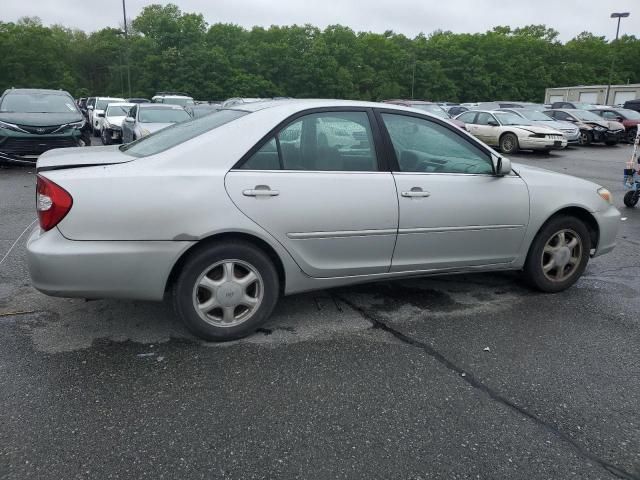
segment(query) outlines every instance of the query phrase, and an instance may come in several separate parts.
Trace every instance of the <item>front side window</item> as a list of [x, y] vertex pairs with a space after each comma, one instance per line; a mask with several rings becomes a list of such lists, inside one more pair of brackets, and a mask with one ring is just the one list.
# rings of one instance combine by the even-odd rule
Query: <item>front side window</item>
[[492, 122], [497, 123], [497, 122], [493, 115], [490, 114], [485, 112], [482, 112], [478, 114], [478, 115], [475, 123], [479, 125], [489, 125], [491, 121]]
[[120, 147], [121, 151], [136, 157], [143, 157], [155, 154], [166, 150], [244, 116], [249, 112], [234, 110], [221, 110], [210, 115], [184, 122], [163, 129], [141, 138], [133, 142]]
[[[305, 115], [295, 120], [281, 130], [278, 134], [247, 160], [241, 168], [256, 169], [274, 169], [316, 171], [377, 171], [378, 167], [372, 132], [367, 112], [324, 112]], [[280, 161], [276, 168], [276, 160]]]
[[467, 173], [472, 174], [493, 174], [493, 168], [490, 155], [477, 147], [461, 136], [444, 126], [428, 120], [404, 115], [383, 113], [382, 117], [391, 139], [401, 172]]

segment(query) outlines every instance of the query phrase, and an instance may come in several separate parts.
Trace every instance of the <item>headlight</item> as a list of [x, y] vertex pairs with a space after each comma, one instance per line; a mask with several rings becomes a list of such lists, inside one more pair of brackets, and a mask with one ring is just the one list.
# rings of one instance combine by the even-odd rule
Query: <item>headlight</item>
[[607, 130], [607, 128], [599, 126], [594, 127], [595, 129], [596, 130], [602, 132]]
[[604, 200], [610, 204], [612, 204], [613, 200], [612, 195], [610, 191], [603, 187], [602, 187], [597, 190], [598, 195]]
[[2, 128], [18, 132], [27, 133], [29, 133], [22, 129], [18, 126], [17, 125], [1, 121], [0, 122], [0, 128]]
[[146, 136], [150, 134], [151, 132], [148, 130], [144, 128], [141, 128], [140, 132], [141, 134], [141, 136]]
[[545, 134], [538, 133], [534, 133], [529, 135], [530, 138], [545, 138]]

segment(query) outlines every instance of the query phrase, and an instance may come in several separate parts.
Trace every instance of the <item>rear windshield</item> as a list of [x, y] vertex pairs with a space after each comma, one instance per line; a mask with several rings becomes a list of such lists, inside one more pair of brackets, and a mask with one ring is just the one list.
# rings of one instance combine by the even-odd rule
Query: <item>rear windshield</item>
[[139, 121], [142, 123], [172, 123], [181, 122], [190, 119], [190, 115], [185, 110], [178, 108], [140, 108], [139, 113]]
[[209, 115], [181, 123], [177, 123], [172, 126], [158, 131], [148, 136], [143, 137], [131, 143], [120, 147], [121, 151], [136, 157], [143, 157], [159, 153], [214, 129], [248, 114], [248, 112], [236, 110], [220, 110]]
[[78, 112], [77, 108], [74, 101], [71, 97], [64, 95], [44, 93], [9, 93], [4, 98], [0, 107], [0, 112], [38, 113], [74, 113]]
[[108, 98], [106, 99], [100, 99], [96, 101], [95, 109], [98, 110], [104, 110], [107, 106], [110, 103], [125, 102], [125, 100], [121, 98]]
[[112, 105], [107, 107], [106, 114], [108, 116], [126, 116], [131, 109], [132, 107], [131, 105], [127, 106], [117, 105]]

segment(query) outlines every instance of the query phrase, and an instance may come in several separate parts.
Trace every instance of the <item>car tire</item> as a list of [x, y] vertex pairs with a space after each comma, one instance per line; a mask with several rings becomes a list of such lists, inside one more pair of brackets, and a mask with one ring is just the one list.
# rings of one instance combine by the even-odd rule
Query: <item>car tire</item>
[[223, 243], [210, 247], [199, 249], [189, 256], [180, 271], [172, 288], [173, 307], [177, 315], [194, 335], [209, 341], [228, 341], [245, 337], [253, 332], [268, 319], [278, 300], [280, 288], [278, 274], [274, 264], [264, 252], [250, 243], [238, 241], [231, 243]]
[[581, 131], [579, 137], [578, 144], [582, 146], [587, 146], [591, 144], [593, 140], [593, 136], [591, 132], [585, 131]]
[[106, 132], [103, 128], [100, 135], [103, 146], [104, 145], [111, 145], [112, 141], [111, 140], [111, 136], [106, 134]]
[[638, 191], [630, 191], [625, 193], [623, 200], [625, 206], [631, 208], [635, 207], [640, 199], [640, 192]]
[[[541, 228], [531, 245], [524, 268], [525, 279], [533, 287], [541, 291], [551, 293], [563, 291], [575, 283], [584, 271], [588, 263], [591, 247], [591, 240], [589, 232], [585, 224], [576, 217], [561, 215], [551, 219]], [[575, 239], [576, 243], [572, 246]]]
[[631, 144], [632, 144], [636, 141], [635, 140], [637, 133], [637, 129], [631, 129], [627, 132], [627, 136], [626, 141]]
[[519, 148], [518, 139], [516, 135], [512, 133], [504, 133], [500, 138], [499, 142], [500, 150], [505, 154], [513, 154], [518, 152]]

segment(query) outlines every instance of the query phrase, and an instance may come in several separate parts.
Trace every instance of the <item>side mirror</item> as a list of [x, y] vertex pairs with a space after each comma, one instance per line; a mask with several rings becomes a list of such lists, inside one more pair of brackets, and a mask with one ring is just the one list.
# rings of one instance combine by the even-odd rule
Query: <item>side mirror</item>
[[124, 121], [128, 123], [132, 123], [134, 122], [134, 118], [129, 116], [127, 117], [126, 117]]
[[493, 126], [495, 127], [499, 126], [498, 122], [494, 121], [494, 120], [487, 121], [489, 126]]
[[507, 175], [512, 171], [510, 159], [503, 157], [494, 157], [493, 160], [494, 165], [494, 169], [496, 173], [496, 175], [501, 177]]
[[99, 113], [98, 112], [97, 117], [102, 118], [106, 117], [105, 116], [105, 113], [103, 112], [104, 113]]

